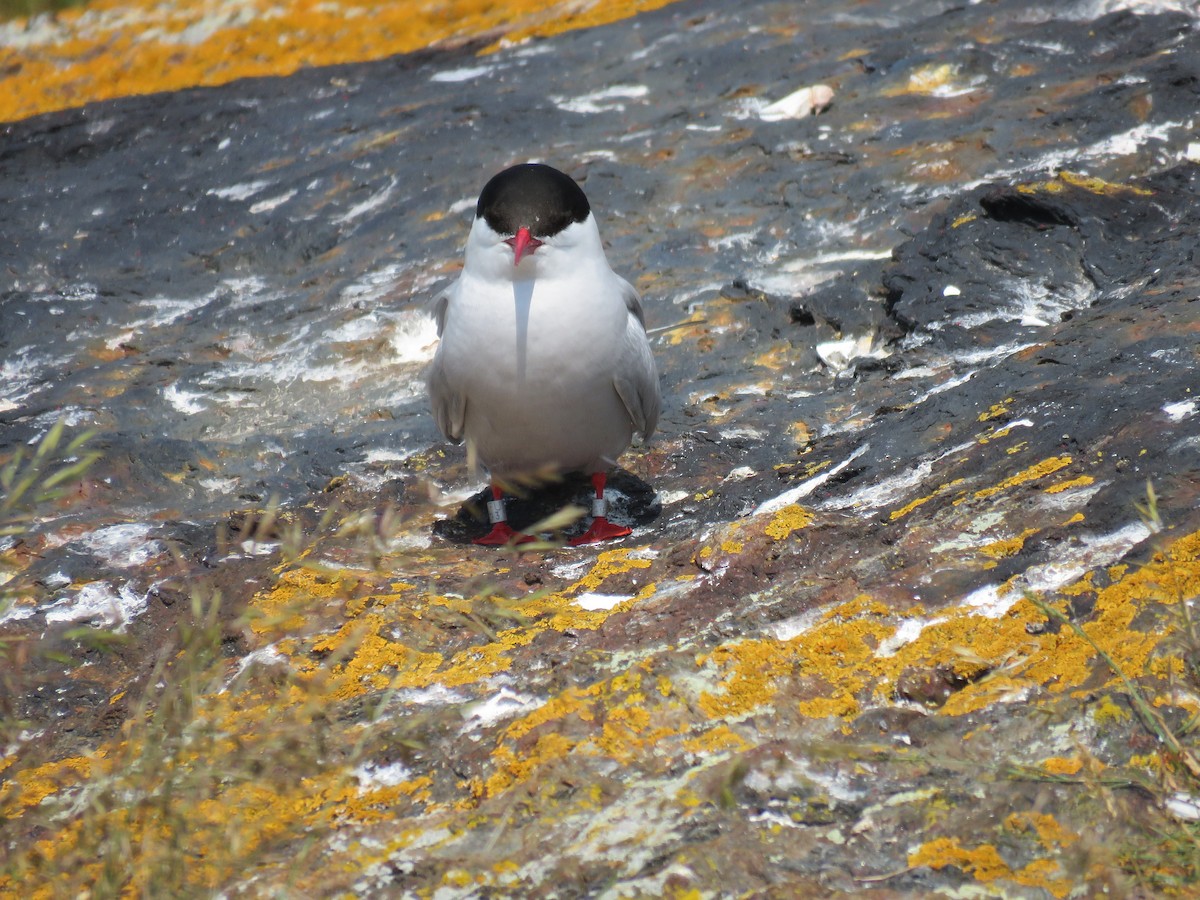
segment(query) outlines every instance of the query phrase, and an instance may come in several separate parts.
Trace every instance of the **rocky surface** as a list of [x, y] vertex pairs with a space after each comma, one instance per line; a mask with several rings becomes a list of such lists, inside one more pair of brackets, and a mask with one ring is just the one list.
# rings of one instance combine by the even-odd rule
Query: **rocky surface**
[[[1164, 4], [1035, 3], [688, 3], [487, 54], [466, 47], [82, 107], [6, 125], [1, 147], [5, 290], [0, 299], [0, 451], [7, 460], [65, 418], [68, 435], [91, 429], [99, 461], [9, 544], [8, 716], [3, 774], [9, 890], [69, 871], [78, 888], [455, 897], [985, 896], [1184, 895], [1200, 864], [1188, 852], [1191, 749], [1169, 741], [1199, 708], [1190, 608], [1200, 589], [1200, 410], [1198, 406], [1200, 171], [1193, 141], [1200, 80], [1198, 19]], [[472, 479], [459, 450], [440, 443], [420, 388], [435, 336], [421, 304], [454, 273], [478, 186], [496, 169], [529, 158], [559, 164], [584, 183], [615, 266], [642, 290], [666, 393], [661, 434], [624, 457], [615, 515], [638, 525], [634, 537], [614, 547], [496, 554], [470, 546]], [[820, 115], [778, 120], [762, 111], [799, 88], [831, 85], [834, 103]], [[195, 664], [185, 728], [144, 728], [143, 696], [159, 709]], [[569, 483], [529, 495], [512, 512], [517, 523], [544, 517], [586, 490]], [[99, 862], [112, 833], [129, 835], [143, 865], [112, 872]], [[204, 617], [216, 594], [214, 658], [200, 667]], [[159, 864], [174, 835], [188, 866]], [[150, 799], [105, 806], [105, 793]]]

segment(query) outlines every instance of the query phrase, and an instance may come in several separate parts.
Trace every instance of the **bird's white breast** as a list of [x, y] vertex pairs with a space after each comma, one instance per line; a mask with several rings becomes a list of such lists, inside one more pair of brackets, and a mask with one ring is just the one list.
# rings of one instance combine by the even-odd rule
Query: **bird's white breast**
[[561, 471], [597, 471], [610, 468], [631, 440], [632, 421], [612, 382], [630, 316], [617, 277], [605, 266], [588, 266], [551, 277], [515, 280], [474, 277], [466, 270], [450, 294], [438, 357], [448, 383], [466, 398], [464, 437], [495, 476], [531, 474], [550, 466]]

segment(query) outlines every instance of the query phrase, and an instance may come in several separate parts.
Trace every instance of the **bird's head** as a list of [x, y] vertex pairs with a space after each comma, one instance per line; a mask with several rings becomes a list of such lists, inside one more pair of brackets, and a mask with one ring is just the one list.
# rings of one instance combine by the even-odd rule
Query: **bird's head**
[[603, 256], [588, 200], [580, 187], [565, 173], [544, 164], [521, 164], [502, 171], [489, 180], [480, 195], [468, 247], [468, 264], [484, 265], [498, 277], [506, 276], [515, 280], [568, 274], [572, 269], [588, 261], [580, 255], [593, 252], [593, 247]]

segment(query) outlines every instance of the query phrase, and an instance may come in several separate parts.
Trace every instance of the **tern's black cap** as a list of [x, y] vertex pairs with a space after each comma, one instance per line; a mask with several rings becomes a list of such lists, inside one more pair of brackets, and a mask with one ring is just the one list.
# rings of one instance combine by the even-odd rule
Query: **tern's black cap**
[[522, 227], [527, 227], [535, 238], [544, 238], [557, 234], [570, 224], [584, 222], [590, 213], [590, 206], [583, 191], [570, 176], [550, 166], [542, 164], [521, 164], [502, 171], [490, 179], [481, 192], [476, 209], [476, 216], [483, 218], [497, 234], [513, 235]]

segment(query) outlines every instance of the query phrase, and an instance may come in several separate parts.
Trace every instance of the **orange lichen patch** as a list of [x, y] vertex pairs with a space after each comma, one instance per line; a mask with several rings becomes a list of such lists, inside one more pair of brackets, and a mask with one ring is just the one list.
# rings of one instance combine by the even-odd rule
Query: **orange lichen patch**
[[978, 416], [978, 422], [984, 422], [995, 419], [1008, 414], [1010, 406], [1012, 402], [1012, 398], [1009, 398], [999, 403], [993, 405], [987, 410]]
[[251, 629], [259, 633], [284, 631], [289, 632], [303, 632], [306, 622], [301, 613], [316, 602], [333, 600], [346, 594], [346, 586], [339, 578], [328, 578], [311, 569], [299, 568], [285, 572], [273, 590], [256, 596], [253, 606], [258, 614], [251, 622]]
[[600, 552], [591, 570], [570, 589], [570, 593], [579, 593], [598, 590], [609, 578], [623, 574], [636, 569], [647, 569], [652, 565], [650, 560], [631, 556], [631, 548], [621, 548]]
[[583, 688], [569, 688], [530, 713], [512, 722], [505, 730], [492, 754], [496, 769], [486, 780], [471, 784], [475, 796], [494, 796], [528, 777], [542, 765], [561, 759], [570, 753], [599, 754], [625, 764], [639, 755], [652, 751], [656, 742], [678, 734], [686, 725], [667, 722], [666, 711], [680, 709], [679, 703], [671, 700], [653, 709], [648, 707], [649, 699], [643, 691], [644, 672], [635, 669]]
[[[184, 896], [213, 893], [232, 877], [241, 876], [260, 854], [299, 833], [316, 834], [352, 824], [374, 824], [395, 815], [400, 805], [427, 802], [431, 780], [427, 777], [361, 788], [347, 766], [321, 763], [326, 751], [316, 748], [331, 728], [327, 720], [317, 726], [316, 716], [325, 716], [327, 698], [318, 690], [295, 703], [271, 687], [266, 695], [253, 691], [208, 690], [190, 697], [185, 709], [173, 709], [166, 729], [157, 724], [161, 711], [142, 721], [128, 721], [121, 740], [111, 743], [88, 759], [65, 760], [16, 776], [40, 793], [74, 784], [90, 792], [65, 824], [53, 828], [16, 870], [22, 897], [86, 894], [105, 878], [120, 877], [108, 893], [151, 896]], [[97, 859], [118, 853], [129, 866], [102, 873]], [[217, 662], [210, 685], [227, 684], [221, 675], [226, 663]], [[14, 798], [29, 811], [33, 793], [23, 792]], [[316, 737], [315, 726], [321, 735], [311, 748], [303, 745], [306, 736]], [[9, 818], [15, 810], [0, 802], [0, 813]], [[0, 896], [13, 886], [0, 877]]]
[[702, 352], [707, 352], [715, 346], [713, 335], [744, 330], [745, 326], [744, 320], [733, 303], [723, 298], [717, 298], [698, 305], [692, 317], [683, 325], [670, 331], [672, 344], [676, 345], [686, 342], [694, 344]]
[[[1002, 439], [1010, 435], [1017, 425], [1013, 423], [988, 432], [979, 436], [976, 441], [980, 444], [987, 444], [995, 440]], [[1019, 452], [1019, 448], [1027, 444], [1027, 442], [1021, 442], [1005, 450], [1009, 453]]]
[[798, 450], [803, 451], [811, 445], [812, 441], [812, 431], [808, 424], [803, 421], [796, 421], [790, 426], [790, 430], [793, 440], [796, 444]]
[[1099, 178], [1066, 171], [1062, 171], [1052, 180], [1022, 184], [1017, 186], [1018, 191], [1026, 194], [1045, 193], [1060, 193], [1068, 186], [1077, 187], [1096, 194], [1107, 195], [1133, 194], [1140, 196], [1153, 196], [1153, 190], [1109, 182]]
[[506, 745], [502, 745], [493, 755], [498, 768], [484, 783], [473, 787], [479, 796], [495, 796], [513, 785], [527, 778], [538, 768], [546, 763], [565, 758], [579, 743], [555, 731], [539, 737], [531, 746], [525, 747], [519, 755]]
[[18, 772], [10, 779], [0, 782], [0, 819], [10, 819], [18, 817], [26, 810], [38, 805], [49, 796], [53, 795], [66, 786], [75, 784], [91, 776], [96, 761], [87, 757], [70, 757]]
[[1078, 487], [1084, 487], [1094, 483], [1094, 477], [1087, 475], [1082, 475], [1075, 478], [1056, 483], [1045, 488], [1044, 492], [1050, 494], [1055, 494]]
[[865, 598], [858, 598], [832, 610], [811, 630], [788, 641], [769, 639], [750, 640], [722, 646], [697, 661], [701, 665], [711, 665], [726, 673], [719, 692], [703, 692], [697, 704], [710, 718], [735, 717], [749, 713], [774, 702], [780, 680], [793, 674], [814, 672], [828, 683], [828, 696], [805, 701], [816, 715], [851, 715], [859, 710], [854, 694], [865, 686], [868, 668], [878, 642], [887, 637], [894, 629], [878, 619], [886, 614], [886, 608]]
[[1029, 528], [1010, 538], [989, 543], [980, 547], [978, 551], [994, 560], [998, 560], [1013, 556], [1022, 548], [1027, 538], [1038, 532], [1037, 528]]
[[950, 866], [956, 867], [977, 881], [987, 884], [1002, 879], [1026, 886], [1041, 888], [1056, 897], [1066, 897], [1074, 883], [1066, 877], [1053, 877], [1060, 872], [1057, 863], [1050, 860], [1036, 860], [1016, 872], [1004, 861], [994, 846], [985, 844], [972, 848], [964, 847], [954, 838], [939, 838], [925, 843], [908, 855], [908, 865], [913, 868], [925, 866], [937, 870]]
[[1106, 694], [1099, 699], [1091, 711], [1093, 719], [1099, 726], [1108, 723], [1127, 721], [1131, 715], [1127, 710], [1116, 704], [1110, 696]]
[[793, 532], [807, 527], [813, 520], [812, 513], [797, 504], [790, 504], [777, 511], [771, 521], [764, 528], [764, 533], [776, 541], [780, 541], [789, 537]]
[[751, 748], [751, 744], [723, 723], [696, 736], [684, 739], [682, 743], [683, 748], [688, 752], [704, 756], [729, 751], [741, 751]]
[[1052, 775], [1067, 776], [1077, 775], [1084, 767], [1083, 759], [1075, 758], [1051, 757], [1041, 761], [1041, 766], [1043, 770]]
[[[1144, 634], [1131, 628], [1134, 620], [1149, 603], [1171, 605], [1200, 593], [1200, 531], [1179, 539], [1145, 566], [1127, 573], [1122, 579], [1098, 591], [1092, 619], [1081, 626], [1092, 640], [1110, 655], [1114, 663], [1130, 676], [1137, 677], [1148, 671], [1148, 662], [1162, 636], [1155, 634]], [[1060, 691], [1076, 686], [1090, 667], [1095, 651], [1064, 628], [1051, 653], [1040, 654], [1035, 663], [1026, 670], [1029, 675], [1048, 684], [1053, 681], [1052, 690]]]
[[[987, 707], [995, 703], [1013, 702], [1022, 699], [1029, 693], [1031, 684], [1026, 680], [1001, 674], [983, 677], [966, 688], [951, 695], [939, 710], [942, 715], [965, 715]], [[982, 670], [978, 668], [965, 667], [961, 674], [971, 677], [978, 675]]]
[[[808, 686], [799, 711], [809, 716], [854, 716], [865, 701], [889, 699], [901, 674], [909, 669], [946, 665], [970, 680], [938, 710], [943, 715], [962, 715], [995, 703], [1024, 698], [1034, 689], [1056, 693], [1076, 690], [1093, 676], [1098, 663], [1095, 650], [1066, 627], [1056, 633], [1030, 634], [1029, 625], [1044, 622], [1044, 615], [1033, 603], [1018, 599], [1003, 615], [990, 615], [971, 605], [953, 606], [943, 611], [915, 637], [886, 655], [877, 649], [895, 633], [905, 616], [866, 596], [832, 608], [810, 629], [788, 641], [761, 638], [725, 645], [697, 658], [697, 665], [716, 672], [719, 686], [701, 694], [697, 706], [712, 719], [743, 716], [776, 704], [783, 679], [801, 679]], [[1178, 540], [1150, 564], [1097, 591], [1092, 617], [1081, 626], [1122, 671], [1135, 676], [1157, 677], [1166, 683], [1179, 667], [1169, 660], [1156, 663], [1153, 656], [1163, 637], [1134, 630], [1131, 623], [1152, 603], [1168, 605], [1200, 592], [1200, 536], [1199, 532]]]
[[797, 706], [800, 713], [810, 718], [819, 719], [835, 717], [850, 718], [858, 714], [861, 710], [861, 705], [851, 693], [843, 691], [832, 696], [819, 698], [812, 700], [801, 701]]
[[[797, 473], [801, 477], [806, 478], [810, 478], [821, 471], [830, 467], [834, 463], [830, 458], [815, 462], [806, 462], [801, 465]], [[780, 463], [773, 466], [774, 470], [781, 470], [786, 469], [791, 470], [795, 468], [796, 463]]]
[[532, 642], [540, 634], [549, 630], [590, 630], [600, 627], [608, 617], [657, 592], [655, 583], [643, 584], [631, 598], [605, 610], [585, 610], [572, 602], [575, 595], [601, 588], [609, 579], [650, 567], [651, 560], [631, 556], [630, 547], [599, 552], [596, 562], [584, 576], [560, 592], [538, 594], [507, 604], [512, 613], [532, 619], [527, 625], [493, 632], [484, 628], [488, 642], [459, 651], [447, 660], [442, 653], [416, 647], [395, 624], [409, 616], [418, 621], [445, 612], [469, 622], [474, 620], [472, 602], [462, 598], [429, 594], [415, 596], [410, 584], [398, 582], [399, 592], [350, 596], [345, 583], [324, 581], [320, 575], [304, 570], [286, 573], [275, 587], [254, 597], [250, 606], [263, 613], [255, 630], [265, 634], [303, 628], [306, 621], [292, 611], [316, 595], [323, 603], [341, 597], [342, 625], [307, 641], [285, 640], [275, 645], [278, 651], [293, 657], [292, 662], [299, 674], [310, 674], [320, 667], [313, 657], [337, 660], [328, 675], [331, 695], [340, 701], [382, 689], [421, 688], [437, 683], [452, 687], [478, 682], [512, 667], [511, 652]]
[[676, 346], [687, 341], [697, 341], [708, 332], [706, 316], [699, 312], [695, 312], [692, 316], [672, 328], [668, 333], [668, 341], [672, 346]]
[[706, 692], [701, 695], [698, 705], [705, 714], [714, 719], [739, 716], [758, 709], [772, 702], [777, 691], [775, 681], [790, 673], [797, 661], [792, 643], [769, 640], [750, 640], [720, 647], [698, 662], [710, 662], [720, 669], [728, 670], [729, 674], [722, 681], [721, 693]]
[[625, 704], [609, 711], [600, 734], [592, 741], [600, 752], [621, 764], [628, 764], [639, 755], [651, 749], [658, 741], [676, 734], [677, 728], [659, 725], [652, 727], [655, 717], [642, 705], [644, 698], [639, 695], [629, 697]]
[[924, 843], [916, 850], [909, 854], [907, 862], [910, 867], [915, 868], [924, 866], [938, 870], [953, 865], [978, 880], [986, 883], [1011, 876], [1012, 871], [993, 846], [985, 844], [971, 849], [964, 848], [955, 838], [938, 838]]
[[905, 516], [917, 508], [949, 490], [963, 483], [964, 479], [958, 478], [939, 486], [932, 493], [913, 500], [889, 514], [889, 520], [895, 521]]
[[1051, 859], [1036, 859], [1012, 875], [1012, 880], [1021, 885], [1043, 889], [1056, 898], [1066, 898], [1075, 886], [1075, 880], [1064, 874], [1058, 861]]
[[1040, 842], [1047, 850], [1070, 846], [1079, 840], [1079, 835], [1064, 828], [1052, 815], [1031, 811], [1010, 814], [1005, 821], [1006, 828], [1019, 833], [1033, 831]]
[[999, 484], [992, 487], [976, 491], [973, 495], [973, 499], [983, 499], [995, 495], [1013, 487], [1042, 478], [1059, 470], [1070, 464], [1073, 459], [1069, 456], [1050, 457], [1006, 479]]
[[403, 670], [392, 682], [392, 687], [425, 687], [437, 682], [451, 687], [474, 683], [511, 668], [512, 660], [509, 654], [512, 650], [530, 643], [543, 628], [533, 629], [515, 629], [500, 633], [496, 641], [458, 653], [445, 668], [432, 671], [425, 668], [411, 668]]
[[603, 24], [666, 5], [671, 0], [623, 0], [589, 3], [512, 0], [500, 5], [476, 0], [448, 0], [435, 4], [374, 4], [359, 0], [318, 3], [307, 0], [246, 0], [237, 8], [238, 25], [230, 25], [229, 8], [204, 0], [180, 0], [169, 4], [132, 0], [95, 0], [84, 9], [65, 10], [0, 50], [0, 68], [15, 73], [0, 82], [0, 120], [12, 120], [103, 99], [224, 83], [243, 77], [287, 75], [301, 68], [369, 60], [500, 33], [510, 42]]
[[752, 361], [753, 365], [775, 371], [780, 371], [793, 365], [796, 357], [795, 351], [791, 344], [786, 342], [780, 342], [773, 345], [763, 352], [754, 357]]
[[408, 685], [415, 681], [425, 686], [444, 661], [440, 653], [415, 651], [402, 643], [382, 636], [389, 628], [382, 616], [373, 614], [349, 621], [334, 634], [321, 637], [311, 647], [317, 654], [350, 652], [349, 660], [334, 669], [331, 690], [332, 697], [344, 700], [375, 690]]

